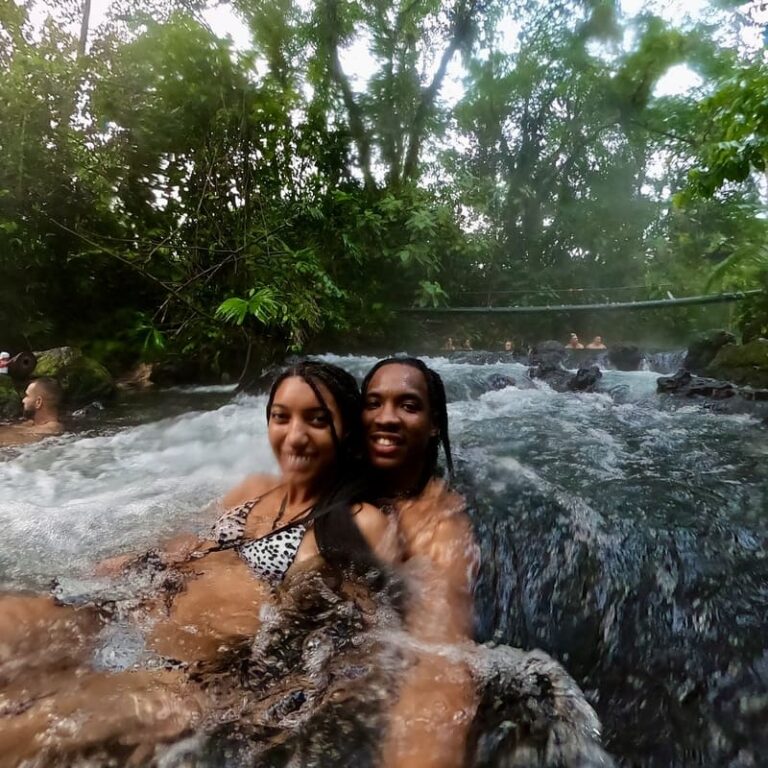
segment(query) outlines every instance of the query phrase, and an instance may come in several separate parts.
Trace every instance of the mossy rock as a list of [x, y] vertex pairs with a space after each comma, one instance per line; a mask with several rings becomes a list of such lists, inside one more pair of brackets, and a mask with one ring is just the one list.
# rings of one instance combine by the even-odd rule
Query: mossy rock
[[109, 400], [116, 394], [117, 390], [114, 380], [107, 370], [100, 363], [83, 355], [79, 349], [71, 347], [61, 347], [37, 353], [37, 365], [35, 369], [35, 377], [49, 376], [58, 380], [63, 389], [67, 405], [75, 407], [90, 403], [95, 400]]
[[0, 375], [0, 420], [12, 419], [21, 415], [22, 407], [22, 399], [15, 387], [9, 375]]
[[734, 344], [737, 338], [731, 333], [722, 329], [713, 329], [698, 334], [689, 344], [686, 357], [683, 364], [685, 369], [697, 374], [701, 375], [713, 361], [722, 347]]
[[714, 359], [706, 369], [708, 375], [727, 380], [740, 385], [748, 385], [755, 388], [768, 388], [768, 340], [759, 339], [743, 345], [727, 344], [721, 348]]

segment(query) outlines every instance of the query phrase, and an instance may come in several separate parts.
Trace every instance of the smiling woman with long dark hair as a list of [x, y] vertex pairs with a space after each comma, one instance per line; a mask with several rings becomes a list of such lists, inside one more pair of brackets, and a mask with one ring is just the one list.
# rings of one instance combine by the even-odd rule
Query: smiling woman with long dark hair
[[[224, 512], [207, 538], [178, 542], [169, 550], [146, 554], [129, 562], [128, 570], [147, 569], [157, 573], [155, 594], [149, 594], [133, 612], [143, 620], [145, 650], [142, 661], [129, 671], [94, 671], [88, 657], [106, 620], [99, 606], [79, 610], [57, 604], [47, 598], [16, 596], [0, 601], [0, 643], [16, 657], [3, 682], [4, 714], [0, 715], [0, 764], [12, 765], [45, 752], [60, 757], [93, 749], [97, 745], [113, 742], [132, 744], [172, 739], [198, 725], [209, 707], [208, 695], [197, 683], [200, 671], [258, 634], [268, 604], [285, 578], [296, 570], [326, 568], [339, 572], [365, 573], [396, 556], [397, 542], [394, 520], [362, 500], [361, 465], [363, 450], [359, 392], [354, 378], [338, 367], [308, 360], [292, 367], [276, 378], [267, 403], [268, 438], [280, 470], [279, 476], [253, 475], [229, 492], [223, 500]], [[46, 656], [45, 648], [55, 626], [65, 645], [57, 656]], [[80, 724], [76, 730], [65, 726], [73, 717]], [[61, 625], [71, 623], [71, 633], [61, 633]]]

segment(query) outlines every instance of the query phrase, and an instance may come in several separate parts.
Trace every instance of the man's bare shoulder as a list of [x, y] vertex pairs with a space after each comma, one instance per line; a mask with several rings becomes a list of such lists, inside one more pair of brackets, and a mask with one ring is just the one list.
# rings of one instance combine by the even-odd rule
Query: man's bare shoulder
[[0, 426], [0, 446], [10, 447], [23, 445], [35, 442], [44, 436], [34, 431], [29, 422], [19, 424], [13, 424]]
[[62, 422], [54, 421], [39, 425], [35, 425], [30, 428], [33, 434], [41, 436], [54, 436], [62, 434], [65, 431]]
[[224, 509], [230, 508], [254, 499], [277, 487], [280, 483], [280, 479], [276, 476], [264, 474], [254, 474], [247, 477], [239, 484], [230, 490], [222, 499], [221, 504]]

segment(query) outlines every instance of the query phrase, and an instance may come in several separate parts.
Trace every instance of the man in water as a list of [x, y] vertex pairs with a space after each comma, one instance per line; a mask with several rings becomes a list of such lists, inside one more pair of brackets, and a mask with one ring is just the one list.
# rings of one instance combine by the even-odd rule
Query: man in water
[[507, 339], [504, 343], [504, 351], [508, 353], [510, 353], [514, 352], [514, 345], [513, 341]]
[[586, 349], [595, 350], [604, 350], [608, 348], [604, 345], [602, 337], [598, 335], [594, 337], [592, 341], [586, 346]]
[[47, 436], [59, 435], [64, 431], [64, 427], [60, 420], [60, 410], [63, 394], [61, 387], [55, 379], [48, 377], [41, 377], [30, 382], [26, 389], [22, 404], [24, 415], [28, 420], [23, 423], [0, 429], [0, 445], [11, 445], [28, 443]]
[[367, 438], [368, 455], [383, 504], [395, 509], [403, 548], [403, 570], [410, 595], [406, 622], [410, 637], [418, 643], [414, 662], [400, 688], [384, 750], [384, 765], [400, 768], [458, 768], [463, 765], [466, 737], [477, 705], [471, 674], [460, 658], [462, 646], [472, 639], [474, 581], [480, 559], [463, 498], [437, 476], [438, 448], [442, 445], [449, 475], [452, 471], [445, 391], [439, 375], [415, 358], [395, 358], [378, 362], [363, 381], [363, 423]]
[[584, 349], [584, 345], [580, 342], [579, 338], [576, 333], [571, 333], [569, 337], [569, 341], [565, 346], [570, 349]]
[[32, 433], [40, 436], [61, 434], [65, 429], [60, 421], [60, 409], [63, 397], [63, 391], [57, 380], [50, 377], [42, 377], [34, 380], [27, 386], [22, 404], [24, 414], [29, 420], [25, 426], [29, 427]]

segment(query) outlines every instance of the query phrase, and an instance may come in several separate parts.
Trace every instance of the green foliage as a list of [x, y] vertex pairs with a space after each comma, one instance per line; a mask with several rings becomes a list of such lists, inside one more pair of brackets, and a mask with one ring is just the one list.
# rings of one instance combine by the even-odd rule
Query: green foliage
[[[57, 18], [32, 35], [27, 5], [5, 4], [0, 10], [0, 243], [0, 322], [12, 347], [75, 343], [114, 367], [167, 354], [198, 355], [218, 366], [241, 360], [250, 346], [300, 350], [312, 337], [349, 330], [379, 335], [396, 307], [628, 299], [627, 286], [644, 286], [637, 298], [705, 289], [752, 287], [766, 271], [764, 203], [755, 176], [765, 170], [768, 87], [765, 64], [721, 47], [709, 27], [678, 28], [649, 15], [624, 20], [613, 0], [532, 0], [511, 6], [499, 2], [354, 0], [234, 0], [253, 35], [249, 50], [236, 52], [200, 20], [201, 0], [114, 0], [112, 19], [91, 34], [87, 56], [78, 55], [79, 3], [51, 4]], [[706, 81], [701, 93], [659, 98], [655, 87], [672, 65], [689, 63]], [[457, 104], [443, 98], [452, 68], [461, 65], [465, 83]], [[362, 78], [350, 56], [366, 46], [373, 71]], [[501, 43], [510, 21], [520, 30], [513, 45]]]

